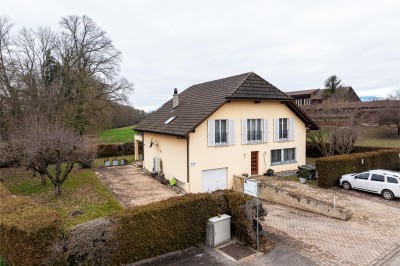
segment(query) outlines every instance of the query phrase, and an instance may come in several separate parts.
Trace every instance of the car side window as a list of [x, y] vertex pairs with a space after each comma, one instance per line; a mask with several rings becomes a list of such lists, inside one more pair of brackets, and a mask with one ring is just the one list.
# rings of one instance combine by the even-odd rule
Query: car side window
[[356, 174], [355, 179], [369, 180], [368, 179], [370, 174], [368, 173], [362, 173], [357, 175]]
[[398, 180], [396, 178], [392, 177], [389, 177], [388, 175], [387, 180], [388, 183], [393, 183], [398, 184]]
[[372, 181], [384, 182], [384, 177], [383, 175], [373, 174], [372, 173], [371, 180]]

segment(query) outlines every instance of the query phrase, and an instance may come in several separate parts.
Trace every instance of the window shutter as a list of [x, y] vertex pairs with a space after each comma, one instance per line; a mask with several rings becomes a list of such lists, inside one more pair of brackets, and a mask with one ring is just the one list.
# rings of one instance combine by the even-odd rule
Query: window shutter
[[273, 131], [274, 138], [274, 142], [278, 142], [279, 140], [279, 119], [275, 118], [274, 121], [274, 133]]
[[268, 142], [268, 119], [264, 119], [263, 122], [263, 142]]
[[295, 120], [294, 118], [290, 118], [290, 124], [289, 128], [290, 126], [289, 131], [290, 129], [289, 133], [290, 131], [290, 140], [294, 140], [295, 136]]
[[242, 144], [247, 144], [247, 119], [242, 119]]
[[208, 120], [208, 146], [215, 146], [215, 120]]
[[231, 145], [235, 144], [235, 122], [234, 120], [230, 120], [228, 121], [229, 125], [229, 134], [228, 132], [229, 144]]

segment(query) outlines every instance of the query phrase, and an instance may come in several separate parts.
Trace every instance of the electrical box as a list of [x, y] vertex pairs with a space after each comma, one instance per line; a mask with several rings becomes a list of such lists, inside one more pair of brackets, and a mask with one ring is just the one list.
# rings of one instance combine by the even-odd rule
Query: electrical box
[[161, 170], [161, 158], [157, 157], [154, 157], [153, 160], [153, 173], [157, 173], [161, 172], [162, 168]]
[[206, 228], [206, 233], [207, 245], [213, 247], [228, 241], [231, 240], [231, 216], [224, 214], [222, 215], [210, 218]]

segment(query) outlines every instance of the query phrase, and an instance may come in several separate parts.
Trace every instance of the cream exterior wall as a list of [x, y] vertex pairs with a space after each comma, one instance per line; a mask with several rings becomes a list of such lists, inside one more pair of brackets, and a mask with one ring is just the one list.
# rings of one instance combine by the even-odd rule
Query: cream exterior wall
[[[224, 105], [207, 119], [222, 119], [235, 120], [235, 145], [208, 147], [208, 121], [206, 120], [196, 128], [195, 133], [190, 133], [190, 139], [189, 162], [190, 160], [189, 173], [190, 178], [189, 185], [189, 192], [201, 192], [202, 186], [202, 170], [221, 168], [227, 167], [227, 185], [230, 189], [233, 184], [233, 175], [240, 175], [243, 173], [251, 174], [251, 169], [250, 160], [252, 151], [259, 151], [259, 166], [258, 173], [263, 174], [269, 168], [280, 171], [297, 169], [298, 165], [305, 164], [306, 126], [286, 105], [279, 102], [269, 101], [264, 101], [256, 104], [252, 101], [233, 101]], [[268, 142], [257, 144], [242, 144], [241, 131], [241, 119], [259, 119], [268, 119]], [[295, 136], [294, 141], [276, 142], [273, 141], [273, 118], [295, 118]], [[279, 165], [271, 166], [271, 149], [296, 148], [296, 157], [297, 163]]]
[[[144, 157], [143, 164], [144, 168], [151, 172], [153, 171], [153, 158], [157, 157], [161, 158], [161, 162], [162, 170], [166, 178], [170, 180], [174, 177], [183, 183], [185, 190], [189, 190], [187, 182], [187, 139], [179, 139], [175, 136], [145, 132], [143, 133], [144, 149]], [[150, 143], [152, 139], [154, 144], [150, 149]]]

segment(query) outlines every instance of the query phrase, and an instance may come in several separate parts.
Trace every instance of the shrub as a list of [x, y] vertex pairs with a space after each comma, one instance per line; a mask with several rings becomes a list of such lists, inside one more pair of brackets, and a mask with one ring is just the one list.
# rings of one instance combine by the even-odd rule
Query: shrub
[[[316, 145], [311, 142], [308, 141], [306, 144], [306, 156], [308, 157], [317, 158], [322, 157], [322, 155], [318, 148], [317, 149]], [[385, 149], [385, 148], [380, 147], [360, 146], [353, 146], [353, 149], [351, 153], [359, 153], [375, 151]]]
[[347, 155], [338, 155], [316, 159], [316, 169], [318, 173], [318, 186], [324, 188], [329, 188], [333, 186], [338, 185], [338, 181], [343, 174], [362, 172], [368, 170], [376, 169], [399, 170], [400, 166], [399, 149], [387, 149], [370, 152], [349, 154]]
[[115, 254], [114, 262], [119, 263], [132, 262], [177, 250], [201, 243], [205, 242], [205, 226], [209, 218], [222, 213], [224, 208], [223, 204], [224, 200], [222, 195], [206, 194], [190, 194], [184, 196], [173, 198], [163, 201], [135, 208], [128, 209], [116, 216], [118, 225], [117, 234], [117, 240], [118, 250]]
[[7, 265], [37, 265], [42, 264], [47, 255], [51, 252], [50, 249], [55, 240], [61, 236], [62, 232], [62, 228], [61, 221], [55, 212], [39, 207], [27, 198], [8, 195], [4, 192], [4, 187], [0, 187], [3, 195], [0, 202], [0, 253], [2, 257], [7, 263]]
[[109, 157], [125, 155], [133, 155], [134, 153], [134, 143], [128, 142], [129, 143], [115, 144], [104, 144], [98, 145], [97, 153], [97, 157]]

